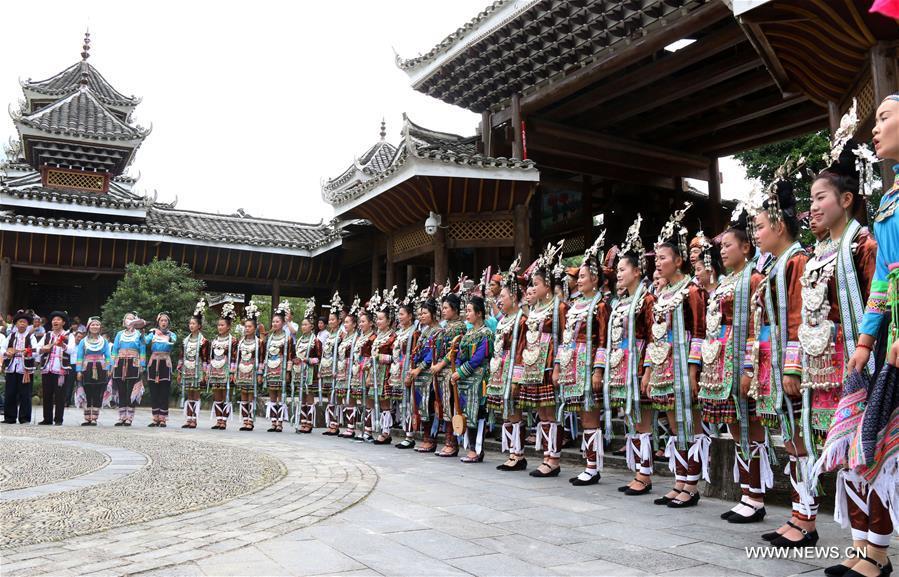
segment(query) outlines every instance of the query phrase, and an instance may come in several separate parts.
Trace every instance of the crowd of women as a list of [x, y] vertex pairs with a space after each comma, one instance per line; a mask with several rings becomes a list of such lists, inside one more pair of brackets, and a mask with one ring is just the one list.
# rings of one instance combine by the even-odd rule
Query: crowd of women
[[[577, 415], [586, 467], [569, 481], [576, 486], [597, 484], [616, 415], [623, 416], [626, 460], [635, 477], [618, 491], [635, 498], [653, 491], [654, 459], [665, 455], [675, 484], [653, 502], [675, 510], [697, 505], [699, 481], [709, 481], [711, 439], [725, 428], [734, 442], [734, 480], [741, 488], [741, 500], [720, 516], [727, 523], [755, 523], [765, 518], [765, 495], [775, 482], [773, 436], [781, 437], [789, 457], [785, 472], [792, 487], [792, 514], [777, 530], [761, 536], [777, 548], [815, 545], [821, 473], [836, 471], [835, 519], [851, 530], [853, 545], [865, 552], [826, 570], [828, 575], [887, 575], [891, 570], [886, 552], [894, 529], [899, 431], [897, 350], [899, 266], [899, 182], [885, 191], [868, 229], [864, 198], [871, 188], [874, 151], [850, 138], [857, 128], [850, 112], [833, 139], [828, 168], [812, 177], [809, 189], [794, 189], [792, 176], [802, 171], [801, 163], [785, 162], [769, 185], [738, 206], [728, 227], [714, 235], [690, 234], [684, 224], [689, 205], [674, 212], [649, 253], [644, 250], [639, 215], [620, 244], [607, 250], [603, 232], [573, 268], [562, 266], [561, 244], [548, 246], [530, 266], [516, 261], [502, 272], [418, 290], [413, 280], [401, 299], [393, 290], [374, 293], [364, 304], [357, 295], [347, 307], [336, 292], [331, 302], [327, 338], [317, 338], [311, 301], [299, 326], [293, 324], [287, 302], [276, 307], [265, 339], [259, 337], [257, 308], [250, 303], [238, 328], [234, 307], [224, 306], [211, 339], [202, 334], [204, 305], [200, 302], [179, 344], [164, 312], [146, 334], [138, 315], [129, 315], [111, 343], [101, 336], [99, 319], [88, 320], [88, 334], [72, 349], [55, 326], [32, 350], [51, 374], [57, 349], [74, 355], [86, 425], [95, 425], [106, 395], [119, 404], [119, 425], [130, 426], [146, 380], [153, 400], [153, 426], [166, 427], [173, 374], [183, 390], [187, 429], [197, 427], [201, 389], [212, 389], [214, 429], [225, 429], [237, 398], [243, 431], [254, 428], [256, 395], [265, 389], [270, 432], [282, 432], [285, 420], [299, 433], [311, 433], [322, 413], [326, 435], [392, 446], [396, 430], [403, 433], [395, 447], [455, 458], [474, 464], [483, 460], [485, 427], [499, 426], [506, 460], [496, 468], [507, 473], [528, 469], [525, 452], [530, 420], [536, 420], [534, 444], [543, 461], [529, 471], [532, 477], [559, 476], [565, 415]], [[877, 108], [873, 144], [880, 159], [899, 159], [899, 96], [891, 96]], [[6, 355], [7, 371], [34, 362], [16, 335], [24, 316], [12, 333]], [[797, 195], [809, 197], [808, 225], [818, 242], [806, 249], [798, 241], [804, 215], [797, 214]], [[667, 440], [659, 440], [657, 424], [664, 415], [671, 430]], [[172, 367], [173, 347], [183, 346], [180, 363]], [[654, 257], [654, 282], [648, 282], [648, 256]]]

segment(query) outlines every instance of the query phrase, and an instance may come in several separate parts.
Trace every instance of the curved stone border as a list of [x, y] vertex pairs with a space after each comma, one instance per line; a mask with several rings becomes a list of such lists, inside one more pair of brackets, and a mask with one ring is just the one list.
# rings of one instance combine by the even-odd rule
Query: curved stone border
[[99, 469], [82, 475], [52, 483], [8, 491], [0, 492], [0, 501], [6, 501], [32, 498], [91, 486], [116, 480], [132, 473], [145, 466], [149, 463], [149, 458], [144, 454], [127, 449], [108, 446], [85, 442], [48, 439], [44, 438], [9, 436], [8, 439], [45, 442], [91, 450], [106, 455], [107, 463]]
[[[287, 468], [287, 474], [272, 485], [212, 507], [107, 530], [101, 533], [68, 538], [58, 541], [0, 549], [4, 577], [22, 577], [40, 574], [51, 575], [87, 574], [94, 572], [108, 576], [133, 574], [201, 560], [223, 552], [234, 550], [303, 528], [335, 515], [365, 498], [376, 487], [378, 476], [374, 469], [349, 453], [338, 449], [324, 451], [305, 447], [300, 452], [294, 443], [286, 444], [254, 437], [223, 437], [217, 442], [258, 450], [281, 461]], [[134, 431], [138, 435], [155, 435]]]

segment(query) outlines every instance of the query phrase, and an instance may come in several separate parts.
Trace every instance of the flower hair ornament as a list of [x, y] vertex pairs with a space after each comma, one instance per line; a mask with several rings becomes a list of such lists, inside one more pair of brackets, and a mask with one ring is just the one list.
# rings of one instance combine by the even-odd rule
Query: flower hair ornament
[[412, 307], [414, 309], [418, 308], [421, 301], [418, 292], [417, 280], [413, 278], [410, 282], [407, 289], [406, 294], [400, 304]]
[[692, 203], [686, 202], [683, 208], [674, 212], [661, 230], [655, 246], [656, 250], [662, 245], [667, 243], [677, 247], [681, 257], [686, 258], [687, 254], [687, 230], [683, 224], [683, 220], [687, 211], [692, 207]]
[[256, 305], [253, 300], [250, 300], [249, 304], [245, 307], [244, 312], [244, 316], [245, 320], [251, 320], [255, 322], [257, 321], [261, 314], [261, 313]]
[[603, 250], [606, 231], [604, 229], [591, 246], [585, 252], [580, 266], [586, 265], [594, 276], [600, 276], [605, 258], [604, 250]]
[[289, 301], [283, 299], [275, 309], [273, 314], [281, 316], [285, 318], [291, 313], [291, 307]]
[[[564, 243], [563, 239], [555, 245], [548, 243], [546, 248], [528, 268], [525, 272], [528, 281], [531, 282], [535, 274], [539, 274], [544, 277], [547, 281], [551, 281], [551, 276], [555, 262], [562, 250]], [[564, 275], [564, 267], [562, 267], [562, 272]]]
[[196, 303], [195, 308], [191, 316], [197, 318], [201, 323], [203, 318], [207, 305], [204, 297], [201, 297], [199, 301]]
[[619, 257], [628, 254], [632, 254], [636, 256], [641, 271], [646, 272], [646, 251], [641, 238], [640, 233], [642, 222], [642, 216], [638, 213], [636, 219], [627, 230], [624, 243], [621, 248], [619, 253]]
[[315, 315], [316, 301], [314, 296], [307, 300], [304, 311], [304, 319], [309, 320], [314, 326]]
[[343, 307], [343, 302], [337, 290], [331, 298], [330, 305], [330, 310], [339, 317], [339, 313]]
[[224, 319], [230, 323], [234, 320], [237, 316], [233, 302], [226, 302], [222, 307], [220, 315], [220, 319]]
[[373, 294], [370, 298], [365, 309], [374, 316], [381, 308], [381, 300], [382, 300], [380, 292], [376, 288]]
[[518, 283], [518, 271], [520, 270], [521, 256], [520, 253], [511, 264], [507, 272], [504, 273], [500, 282], [501, 287], [513, 289]]
[[[874, 166], [879, 160], [869, 146], [853, 139], [859, 125], [859, 121], [857, 113], [857, 101], [854, 97], [850, 108], [841, 119], [839, 127], [835, 132], [831, 142], [831, 151], [823, 156], [828, 165], [827, 171], [842, 174], [852, 171], [850, 159], [854, 158], [854, 171], [858, 174], [859, 184], [859, 193], [864, 197], [870, 197], [874, 190]], [[847, 159], [844, 152], [848, 149], [853, 156]]]
[[390, 290], [384, 289], [378, 310], [378, 312], [383, 312], [390, 318], [395, 318], [399, 304], [395, 296], [397, 288], [395, 284]]
[[361, 298], [356, 294], [348, 310], [347, 315], [352, 317], [355, 319], [361, 311]]
[[[768, 186], [765, 191], [759, 204], [759, 210], [767, 212], [769, 220], [773, 223], [782, 222], [785, 210], [781, 202], [782, 187], [789, 182], [789, 178], [795, 175], [801, 176], [801, 170], [805, 166], [806, 160], [803, 156], [796, 161], [789, 155], [782, 165], [775, 170], [774, 179]], [[786, 209], [796, 208], [795, 206], [786, 207]], [[790, 187], [790, 194], [792, 194], [792, 187]]]

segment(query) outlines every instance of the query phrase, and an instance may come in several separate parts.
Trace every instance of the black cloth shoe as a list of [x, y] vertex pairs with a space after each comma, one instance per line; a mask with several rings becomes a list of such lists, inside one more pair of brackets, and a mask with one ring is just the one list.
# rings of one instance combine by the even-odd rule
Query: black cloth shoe
[[627, 496], [638, 496], [642, 495], [647, 494], [652, 491], [652, 483], [646, 483], [639, 479], [635, 479], [635, 481], [642, 484], [644, 486], [640, 489], [634, 489], [630, 487], [626, 487], [624, 494]]
[[[773, 547], [786, 548], [797, 548], [810, 547], [815, 545], [819, 538], [818, 532], [816, 530], [808, 531], [791, 523], [789, 523], [792, 527], [797, 529], [802, 533], [803, 537], [797, 541], [793, 541], [781, 535], [770, 542]], [[846, 575], [850, 575], [848, 571]]]
[[38, 422], [38, 425], [51, 425], [53, 424], [52, 421], [42, 421]]
[[503, 463], [497, 466], [496, 469], [502, 471], [517, 471], [526, 470], [527, 466], [527, 460], [523, 458], [518, 460], [517, 460], [515, 464], [510, 466]]
[[672, 499], [668, 504], [667, 502], [667, 507], [672, 508], [684, 508], [696, 506], [700, 500], [700, 495], [697, 489], [693, 492], [687, 491], [681, 491], [688, 493], [691, 497], [686, 501], [681, 501], [676, 499]]
[[540, 478], [557, 477], [561, 470], [561, 466], [553, 467], [547, 463], [542, 463], [551, 470], [547, 472], [542, 472], [539, 468], [534, 470], [529, 473], [530, 476]]
[[752, 514], [748, 516], [742, 515], [734, 511], [727, 519], [728, 523], [741, 524], [752, 523], [762, 521], [766, 515], [766, 511], [764, 505], [758, 507], [745, 501], [741, 501], [742, 505], [750, 507], [754, 510]]
[[394, 445], [398, 449], [410, 449], [415, 447], [415, 440], [407, 438]]
[[583, 480], [578, 477], [574, 477], [571, 481], [572, 486], [585, 486], [598, 484], [601, 478], [601, 475], [598, 471], [596, 474], [591, 476], [590, 480]]

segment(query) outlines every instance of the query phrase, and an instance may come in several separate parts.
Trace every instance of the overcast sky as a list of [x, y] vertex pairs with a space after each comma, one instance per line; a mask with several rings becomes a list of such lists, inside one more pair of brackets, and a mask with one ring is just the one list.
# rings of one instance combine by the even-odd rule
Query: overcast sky
[[[90, 61], [120, 92], [144, 98], [133, 117], [142, 125], [152, 127], [129, 172], [141, 176], [137, 190], [158, 191], [160, 201], [178, 200], [179, 208], [228, 213], [243, 207], [249, 214], [311, 222], [331, 218], [331, 208], [320, 199], [320, 180], [336, 176], [377, 140], [382, 116], [387, 120], [388, 141], [398, 142], [403, 111], [414, 121], [430, 128], [468, 135], [473, 135], [479, 116], [411, 90], [407, 75], [395, 66], [394, 51], [407, 58], [424, 52], [486, 7], [488, 0], [411, 0], [300, 2], [118, 2], [46, 0], [40, 10], [54, 17], [41, 19], [40, 26], [9, 26], [3, 31], [7, 47], [0, 76], [0, 102], [14, 103], [23, 97], [17, 80], [48, 78], [79, 60], [84, 29], [90, 27], [92, 44]], [[746, 185], [736, 163], [724, 163], [724, 196]], [[9, 117], [0, 119], [0, 143], [16, 133]]]

